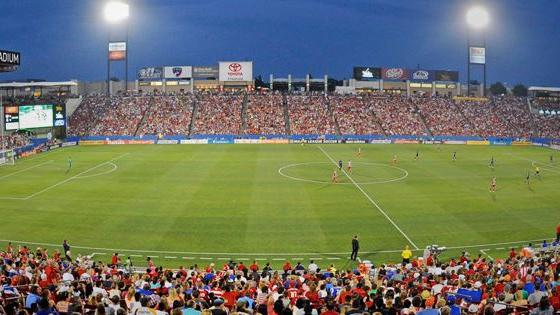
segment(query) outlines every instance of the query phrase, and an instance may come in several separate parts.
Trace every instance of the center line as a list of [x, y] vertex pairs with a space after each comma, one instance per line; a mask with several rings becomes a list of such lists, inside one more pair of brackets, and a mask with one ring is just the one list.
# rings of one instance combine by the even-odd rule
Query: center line
[[[376, 207], [379, 211], [404, 237], [414, 248], [414, 249], [418, 250], [419, 248], [408, 236], [387, 214], [361, 187], [358, 183], [356, 183], [352, 177], [342, 168], [342, 171], [359, 191]], [[317, 146], [329, 160], [337, 167], [338, 166], [335, 160], [320, 146]]]

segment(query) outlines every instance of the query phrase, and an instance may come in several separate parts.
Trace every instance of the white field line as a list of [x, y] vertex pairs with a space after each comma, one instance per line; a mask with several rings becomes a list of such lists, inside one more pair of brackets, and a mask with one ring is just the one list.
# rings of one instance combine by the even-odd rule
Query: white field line
[[27, 168], [17, 171], [1, 176], [0, 175], [0, 180], [7, 178], [20, 173], [36, 168], [44, 165], [47, 164], [54, 162], [54, 160], [51, 160], [44, 162]]
[[45, 192], [53, 188], [57, 187], [70, 181], [74, 179], [78, 178], [82, 175], [87, 173], [104, 165], [110, 163], [119, 159], [129, 154], [130, 153], [124, 153], [119, 156], [108, 161], [104, 162], [92, 167], [85, 170], [71, 177], [59, 182], [45, 188], [26, 197], [25, 198], [24, 200], [27, 200]]
[[534, 167], [535, 164], [539, 164], [541, 169], [546, 170], [551, 172], [560, 174], [560, 170], [551, 168], [548, 167], [556, 167], [552, 165], [546, 165], [548, 164], [538, 162], [538, 161], [516, 155], [510, 153], [509, 155], [521, 160], [523, 160], [531, 162]]
[[[356, 183], [352, 177], [342, 168], [342, 171], [354, 185], [379, 211], [405, 238], [413, 247], [414, 249], [418, 250], [419, 248], [409, 237], [387, 214], [361, 187], [360, 185]], [[320, 146], [317, 146], [329, 160], [337, 167], [338, 166], [335, 160]]]
[[95, 177], [108, 174], [113, 172], [117, 170], [118, 168], [119, 167], [115, 164], [111, 162], [107, 162], [104, 164], [108, 164], [112, 165], [112, 168], [107, 171], [90, 175], [80, 176], [75, 179], [83, 179], [88, 178]]
[[481, 249], [480, 252], [492, 260], [494, 260], [494, 258], [488, 254], [487, 255], [486, 251]]
[[[166, 254], [170, 255], [174, 254], [193, 255], [186, 257], [180, 257], [184, 259], [196, 259], [192, 256], [204, 255], [225, 257], [224, 256], [243, 256], [264, 257], [271, 256], [292, 257], [291, 260], [303, 260], [307, 257], [323, 255], [345, 255], [349, 257], [350, 252], [327, 252], [319, 253], [315, 252], [301, 253], [228, 253], [206, 252], [163, 251], [159, 250], [127, 249], [107, 248], [72, 245], [72, 248], [97, 251], [118, 252], [127, 252], [148, 254], [146, 256], [155, 257], [149, 254]], [[447, 249], [486, 248], [490, 248], [494, 246], [499, 246], [540, 242], [550, 239], [547, 237], [537, 239], [496, 243], [478, 244], [458, 246], [446, 246]], [[0, 242], [6, 243], [10, 242], [16, 244], [55, 247], [60, 247], [60, 244], [24, 241], [4, 239], [0, 239]], [[381, 250], [377, 251], [361, 252], [361, 254], [399, 253], [402, 252], [402, 249], [397, 249], [393, 250]], [[239, 258], [236, 260], [248, 260], [248, 258]], [[258, 258], [255, 260], [270, 260], [263, 258]], [[422, 249], [412, 251], [423, 251]], [[99, 254], [106, 254], [104, 253], [96, 253]]]

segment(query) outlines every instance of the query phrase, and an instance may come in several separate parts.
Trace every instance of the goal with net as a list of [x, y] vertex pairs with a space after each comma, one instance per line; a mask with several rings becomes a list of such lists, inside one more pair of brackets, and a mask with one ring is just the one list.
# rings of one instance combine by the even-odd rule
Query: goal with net
[[9, 165], [14, 165], [15, 163], [15, 154], [13, 149], [0, 149], [0, 166]]

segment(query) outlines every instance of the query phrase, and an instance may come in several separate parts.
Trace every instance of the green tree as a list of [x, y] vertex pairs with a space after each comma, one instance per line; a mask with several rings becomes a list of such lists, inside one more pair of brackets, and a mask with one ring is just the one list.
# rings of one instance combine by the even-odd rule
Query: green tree
[[508, 93], [506, 88], [502, 82], [496, 82], [490, 86], [490, 92], [494, 95], [500, 95]]
[[512, 92], [515, 96], [522, 97], [529, 95], [528, 94], [528, 90], [526, 86], [522, 84], [517, 84], [513, 87]]

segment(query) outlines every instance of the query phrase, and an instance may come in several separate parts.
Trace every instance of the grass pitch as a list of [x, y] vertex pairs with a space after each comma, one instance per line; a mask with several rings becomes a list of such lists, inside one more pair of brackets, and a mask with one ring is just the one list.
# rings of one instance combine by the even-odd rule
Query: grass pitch
[[[429, 244], [449, 246], [446, 256], [455, 255], [465, 249], [473, 255], [503, 256], [510, 246], [518, 247], [532, 240], [552, 239], [559, 219], [560, 164], [548, 160], [554, 152], [545, 148], [433, 145], [326, 145], [138, 145], [71, 147], [17, 161], [16, 165], [0, 168], [0, 210], [3, 215], [0, 231], [1, 244], [11, 240], [37, 247], [59, 248], [63, 239], [68, 239], [74, 255], [95, 253], [96, 259], [109, 261], [112, 251], [131, 256], [136, 265], [143, 266], [147, 256], [155, 257], [156, 263], [173, 266], [222, 261], [226, 259], [269, 261], [278, 267], [285, 259], [294, 261], [315, 258], [323, 265], [333, 263], [339, 267], [347, 267], [352, 234], [360, 237], [360, 258], [381, 262], [398, 262], [400, 250], [406, 245], [422, 249]], [[352, 175], [339, 172], [339, 184], [331, 184], [331, 175], [339, 159], [346, 168], [349, 159], [353, 165]], [[489, 182], [494, 175], [497, 179], [497, 192], [489, 193]], [[534, 162], [541, 168], [540, 178], [534, 175]], [[495, 169], [488, 167], [492, 155], [496, 161]], [[530, 185], [524, 181], [528, 171], [531, 176]], [[362, 147], [362, 157], [356, 157], [357, 148]], [[73, 161], [72, 169], [68, 172], [68, 157]], [[398, 164], [392, 164], [393, 155], [398, 156]], [[452, 161], [453, 151], [457, 151], [457, 161]], [[420, 160], [413, 159], [418, 149]]]

